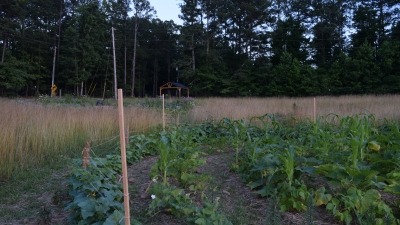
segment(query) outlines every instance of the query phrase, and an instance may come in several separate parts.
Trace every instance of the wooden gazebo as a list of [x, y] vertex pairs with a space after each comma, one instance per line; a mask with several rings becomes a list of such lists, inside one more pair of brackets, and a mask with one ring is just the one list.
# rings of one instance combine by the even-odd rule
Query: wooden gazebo
[[178, 94], [177, 93], [178, 97], [181, 97], [182, 90], [186, 90], [187, 96], [188, 98], [189, 96], [189, 88], [184, 85], [180, 83], [174, 82], [167, 82], [167, 83], [161, 86], [160, 89], [160, 97], [162, 94], [163, 90], [167, 90], [173, 89], [177, 90]]

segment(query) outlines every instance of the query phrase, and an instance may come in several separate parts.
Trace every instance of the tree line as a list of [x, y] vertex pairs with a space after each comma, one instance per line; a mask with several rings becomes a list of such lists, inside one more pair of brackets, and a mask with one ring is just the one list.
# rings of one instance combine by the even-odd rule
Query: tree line
[[[179, 82], [191, 88], [190, 92], [196, 96], [293, 96], [400, 93], [400, 0], [180, 0], [182, 25], [158, 19], [156, 12], [147, 0], [0, 0], [0, 96], [31, 96], [41, 94], [49, 94], [53, 75], [54, 82], [63, 94], [112, 97], [114, 92], [113, 49], [116, 56], [117, 85], [128, 96], [156, 96], [161, 85], [169, 81]], [[114, 50], [110, 33], [114, 27], [115, 45]]]

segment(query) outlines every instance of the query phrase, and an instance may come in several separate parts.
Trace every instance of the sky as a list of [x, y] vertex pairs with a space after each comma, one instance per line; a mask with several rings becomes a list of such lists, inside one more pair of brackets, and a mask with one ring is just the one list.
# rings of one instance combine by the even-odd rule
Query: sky
[[154, 8], [157, 12], [157, 17], [163, 21], [168, 20], [172, 20], [177, 24], [182, 24], [182, 22], [179, 18], [178, 16], [180, 13], [180, 8], [178, 4], [180, 4], [182, 0], [147, 0], [151, 3], [149, 4], [154, 7]]

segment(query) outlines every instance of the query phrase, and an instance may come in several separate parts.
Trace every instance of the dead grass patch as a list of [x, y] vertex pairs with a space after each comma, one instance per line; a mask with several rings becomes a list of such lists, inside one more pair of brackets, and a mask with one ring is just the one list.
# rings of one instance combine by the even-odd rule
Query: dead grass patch
[[[268, 114], [278, 114], [288, 116], [293, 116], [301, 118], [307, 118], [312, 119], [314, 115], [314, 97], [295, 98], [283, 97], [260, 98], [250, 97], [248, 98], [204, 98], [196, 99], [196, 106], [188, 113], [189, 121], [195, 122], [199, 122], [207, 120], [219, 120], [223, 118], [238, 119], [248, 119]], [[369, 95], [367, 96], [361, 96], [315, 97], [316, 101], [316, 117], [325, 116], [329, 114], [333, 114], [341, 116], [347, 116], [359, 114], [372, 114], [378, 119], [389, 119], [400, 120], [400, 95], [387, 95], [379, 96]]]

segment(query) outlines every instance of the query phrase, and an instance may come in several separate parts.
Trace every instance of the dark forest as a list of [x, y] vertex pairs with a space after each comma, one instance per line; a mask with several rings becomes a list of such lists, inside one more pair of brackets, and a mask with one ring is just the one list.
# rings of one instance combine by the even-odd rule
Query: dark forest
[[[126, 96], [149, 97], [157, 96], [159, 87], [168, 81], [179, 82], [191, 88], [193, 96], [296, 96], [400, 93], [400, 0], [394, 0], [215, 0], [184, 0], [180, 2], [182, 26], [170, 21], [161, 21], [153, 8], [147, 0], [0, 0], [0, 96], [26, 96], [49, 95], [52, 82], [65, 94], [78, 96], [113, 97], [114, 79], [113, 49], [115, 52], [117, 87], [123, 89]], [[113, 27], [115, 48], [113, 48], [112, 31]]]

